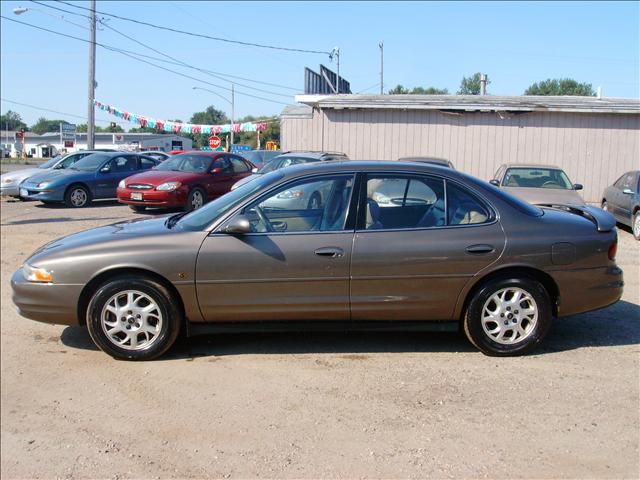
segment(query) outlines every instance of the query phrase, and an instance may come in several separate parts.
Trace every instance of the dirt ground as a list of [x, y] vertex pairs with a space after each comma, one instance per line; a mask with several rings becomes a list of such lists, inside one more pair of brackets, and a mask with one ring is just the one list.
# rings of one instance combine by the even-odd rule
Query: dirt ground
[[96, 349], [84, 329], [43, 324], [19, 318], [11, 301], [10, 276], [37, 246], [65, 234], [138, 215], [115, 203], [103, 203], [80, 211], [12, 201], [1, 201], [1, 478], [14, 478], [384, 478], [639, 478], [640, 247], [628, 231], [619, 230], [618, 262], [625, 271], [626, 288], [623, 300], [607, 309], [557, 320], [543, 347], [528, 357], [499, 359], [482, 356], [460, 335], [453, 333], [393, 333], [228, 334], [183, 340], [162, 360], [144, 363], [117, 362]]

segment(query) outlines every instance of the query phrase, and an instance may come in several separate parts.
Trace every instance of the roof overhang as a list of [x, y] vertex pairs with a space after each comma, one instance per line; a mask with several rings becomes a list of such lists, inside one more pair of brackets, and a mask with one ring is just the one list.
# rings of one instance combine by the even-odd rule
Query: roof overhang
[[315, 108], [324, 109], [361, 109], [426, 110], [436, 110], [470, 112], [556, 112], [591, 113], [640, 114], [640, 100], [630, 99], [566, 96], [523, 96], [437, 95], [342, 95], [299, 95], [295, 97], [296, 102]]

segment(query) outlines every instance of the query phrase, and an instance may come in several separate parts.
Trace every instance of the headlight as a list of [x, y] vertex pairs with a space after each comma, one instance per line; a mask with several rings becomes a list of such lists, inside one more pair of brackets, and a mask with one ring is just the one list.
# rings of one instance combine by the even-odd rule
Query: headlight
[[158, 191], [171, 191], [175, 190], [181, 186], [181, 182], [166, 182], [156, 187], [157, 192]]
[[38, 188], [44, 188], [48, 186], [49, 184], [49, 182], [42, 182], [37, 185]]
[[47, 271], [46, 269], [34, 267], [30, 265], [25, 263], [22, 269], [24, 278], [31, 282], [50, 283], [53, 281], [52, 272]]
[[125, 188], [125, 181], [124, 179], [120, 181], [118, 185], [118, 188]]
[[277, 198], [284, 199], [302, 198], [304, 194], [304, 190], [287, 190], [277, 195]]
[[15, 179], [7, 177], [9, 178], [4, 178], [2, 181], [3, 184], [9, 184], [13, 183], [14, 180]]

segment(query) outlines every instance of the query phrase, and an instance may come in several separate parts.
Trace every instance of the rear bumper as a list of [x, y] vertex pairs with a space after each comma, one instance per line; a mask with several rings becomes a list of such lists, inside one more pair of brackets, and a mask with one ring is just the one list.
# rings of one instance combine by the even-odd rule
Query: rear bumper
[[622, 297], [624, 284], [622, 268], [615, 266], [576, 270], [568, 270], [549, 272], [557, 283], [560, 294], [560, 300], [558, 308], [558, 316], [564, 316], [582, 313], [606, 307], [616, 302]]
[[26, 281], [21, 269], [12, 274], [11, 285], [13, 292], [12, 299], [17, 308], [20, 315], [26, 318], [46, 323], [68, 325], [79, 325], [79, 320], [77, 314], [77, 307], [80, 294], [84, 285], [69, 285], [34, 283]]

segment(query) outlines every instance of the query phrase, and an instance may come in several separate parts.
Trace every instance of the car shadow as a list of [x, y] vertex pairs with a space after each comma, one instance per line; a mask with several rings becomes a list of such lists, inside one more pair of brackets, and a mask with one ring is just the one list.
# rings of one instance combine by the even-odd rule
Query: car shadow
[[[197, 357], [232, 356], [251, 354], [318, 354], [327, 353], [359, 355], [381, 353], [396, 353], [419, 352], [423, 353], [460, 352], [475, 352], [476, 350], [461, 333], [449, 332], [389, 332], [336, 331], [332, 332], [240, 333], [209, 334], [179, 339], [175, 346], [159, 360], [192, 359]], [[620, 301], [608, 308], [586, 314], [570, 316], [555, 321], [548, 336], [540, 346], [533, 351], [531, 355], [541, 355], [591, 347], [608, 347], [640, 344], [640, 306], [624, 301]], [[97, 350], [84, 327], [65, 327], [59, 339], [68, 347], [89, 350]]]
[[112, 206], [125, 206], [124, 204], [120, 203], [116, 200], [94, 200], [87, 206], [80, 208], [67, 207], [64, 203], [60, 202], [52, 203], [44, 203], [40, 202], [33, 207], [46, 209], [50, 210], [59, 209], [65, 209], [80, 210], [87, 209], [102, 208]]

